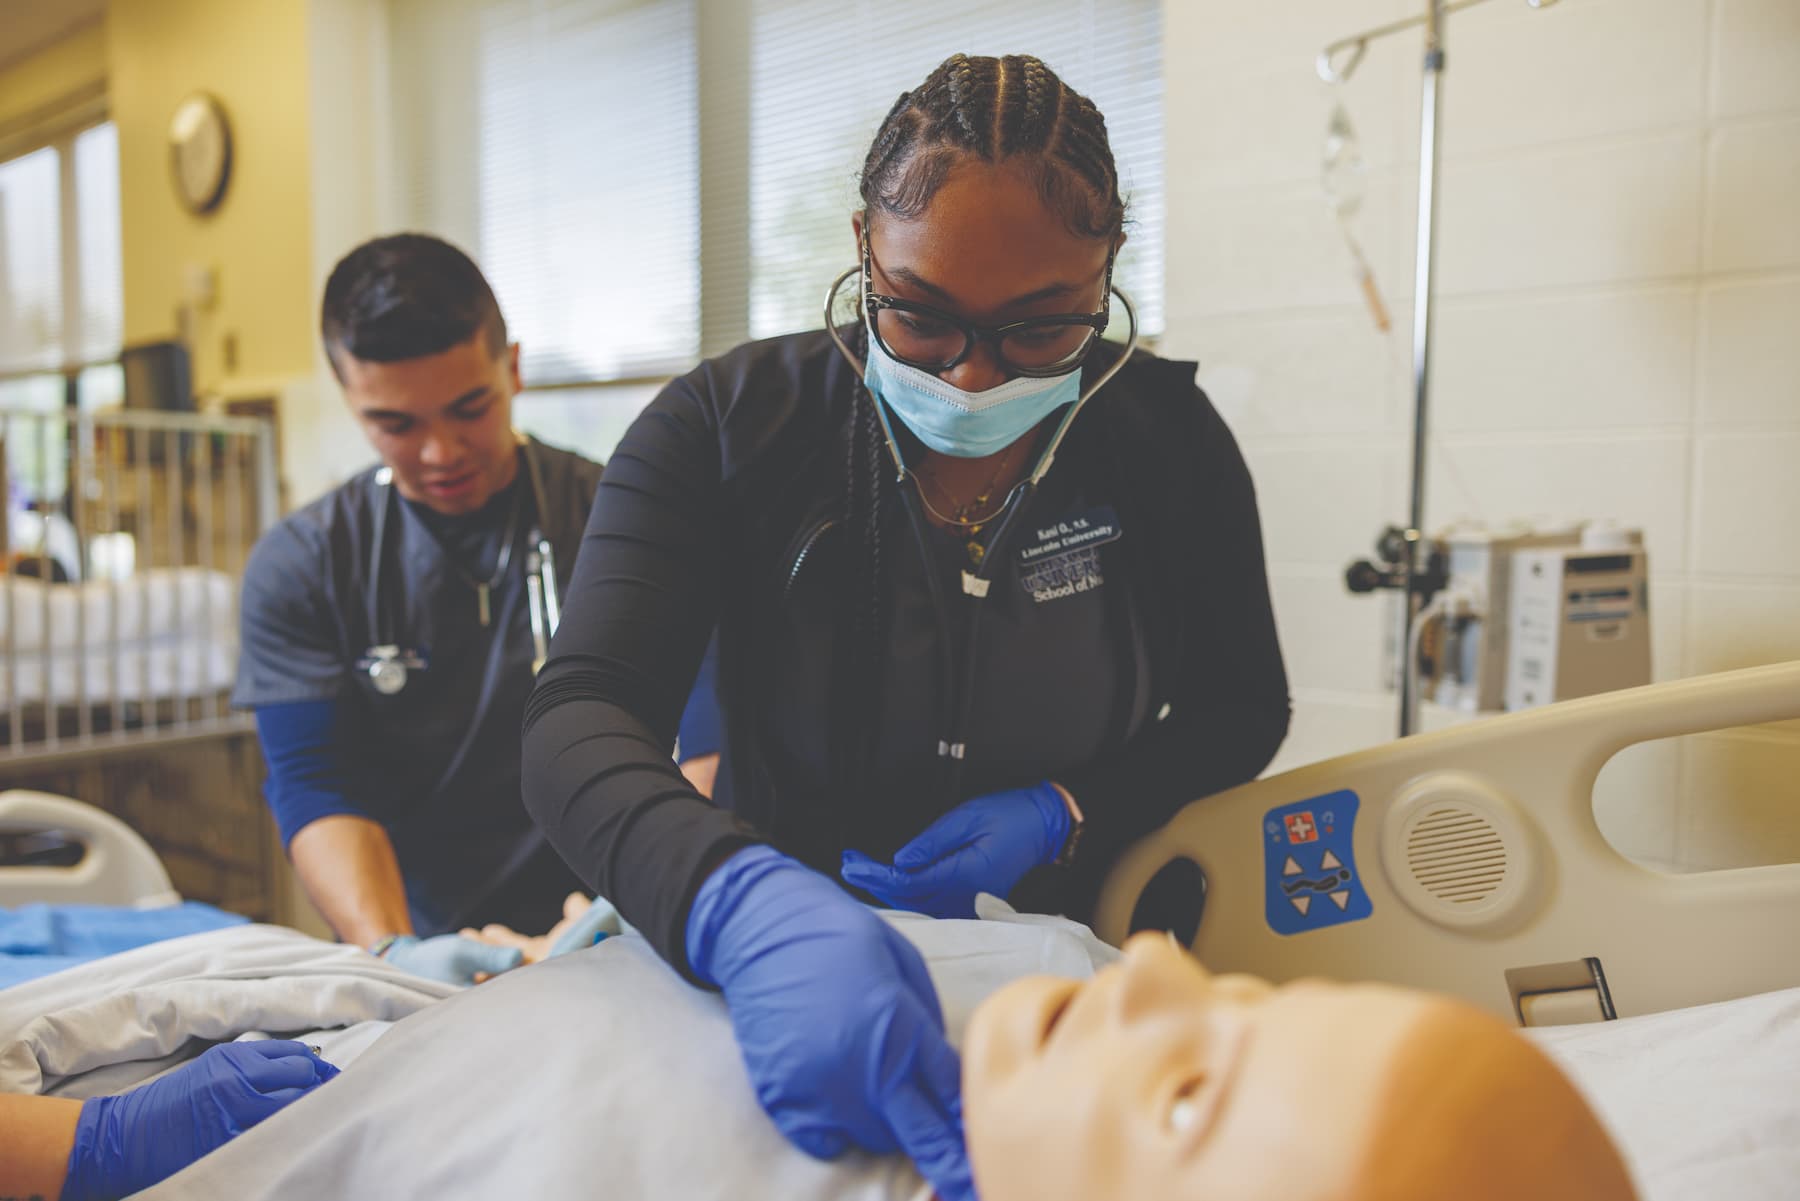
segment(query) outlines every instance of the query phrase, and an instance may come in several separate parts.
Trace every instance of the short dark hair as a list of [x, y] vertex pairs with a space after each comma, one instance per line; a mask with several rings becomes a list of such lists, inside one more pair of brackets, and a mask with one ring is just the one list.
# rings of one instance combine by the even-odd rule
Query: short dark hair
[[358, 359], [375, 362], [393, 362], [441, 353], [484, 331], [489, 349], [497, 355], [507, 344], [506, 326], [494, 294], [476, 264], [460, 250], [442, 239], [415, 232], [375, 238], [358, 246], [336, 264], [326, 284], [321, 309], [321, 335], [334, 372], [342, 376], [335, 354], [341, 350]]

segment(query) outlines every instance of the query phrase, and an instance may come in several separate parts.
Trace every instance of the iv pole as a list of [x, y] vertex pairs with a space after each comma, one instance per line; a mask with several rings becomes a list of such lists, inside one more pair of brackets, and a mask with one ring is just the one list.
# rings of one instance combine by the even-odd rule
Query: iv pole
[[[1436, 297], [1434, 279], [1442, 106], [1442, 79], [1445, 67], [1445, 19], [1449, 14], [1479, 5], [1487, 0], [1427, 0], [1424, 15], [1390, 23], [1330, 43], [1317, 59], [1317, 74], [1328, 84], [1345, 84], [1364, 58], [1370, 41], [1423, 25], [1425, 32], [1421, 113], [1418, 222], [1415, 265], [1413, 367], [1415, 396], [1408, 523], [1396, 538], [1383, 538], [1385, 559], [1398, 560], [1400, 570], [1361, 577], [1369, 586], [1358, 586], [1357, 566], [1351, 569], [1351, 589], [1396, 588], [1402, 591], [1397, 643], [1401, 659], [1398, 733], [1402, 738], [1412, 733], [1417, 723], [1416, 671], [1410, 662], [1413, 627], [1419, 604], [1442, 583], [1426, 579], [1419, 557], [1423, 540], [1431, 338]], [[1549, 7], [1557, 0], [1526, 0], [1533, 9]]]

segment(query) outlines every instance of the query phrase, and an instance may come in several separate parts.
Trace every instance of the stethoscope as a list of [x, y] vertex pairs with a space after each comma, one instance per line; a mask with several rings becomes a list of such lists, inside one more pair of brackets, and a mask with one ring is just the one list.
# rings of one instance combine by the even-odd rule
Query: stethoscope
[[[374, 481], [379, 494], [374, 511], [368, 587], [366, 594], [368, 626], [377, 640], [357, 663], [358, 669], [366, 672], [375, 691], [387, 697], [403, 692], [413, 672], [425, 669], [429, 664], [417, 649], [403, 647], [387, 623], [387, 611], [382, 602], [382, 572], [388, 515], [394, 504], [391, 467], [383, 466], [375, 474]], [[560, 612], [553, 545], [542, 529], [546, 509], [540, 469], [529, 439], [514, 435], [527, 469], [533, 502], [533, 521], [527, 537], [526, 580], [528, 606], [534, 650], [532, 671], [535, 676], [547, 659], [548, 645], [559, 624]], [[510, 522], [502, 555], [508, 557], [515, 532]], [[501, 573], [509, 558], [502, 557]]]
[[[967, 727], [978, 675], [977, 641], [983, 607], [978, 603], [990, 593], [993, 566], [1003, 561], [1010, 538], [1049, 469], [1066, 434], [1083, 407], [1127, 363], [1139, 340], [1134, 304], [1122, 289], [1109, 283], [1109, 291], [1120, 299], [1130, 323], [1128, 340], [1118, 359], [1085, 388], [1061, 419], [1030, 473], [1013, 487], [998, 514], [990, 520], [994, 532], [975, 567], [961, 570], [961, 592], [973, 606], [968, 628], [961, 682], [957, 677], [948, 603], [922, 502], [919, 482], [904, 459], [885, 404], [871, 393], [875, 411], [897, 473], [896, 481], [925, 570], [939, 639], [940, 712], [949, 718], [935, 753], [947, 765], [946, 794], [952, 802], [958, 797], [963, 763], [967, 756]], [[839, 274], [827, 290], [824, 306], [825, 328], [861, 381], [865, 367], [838, 331], [834, 316], [835, 299], [844, 283], [864, 270], [860, 264]]]

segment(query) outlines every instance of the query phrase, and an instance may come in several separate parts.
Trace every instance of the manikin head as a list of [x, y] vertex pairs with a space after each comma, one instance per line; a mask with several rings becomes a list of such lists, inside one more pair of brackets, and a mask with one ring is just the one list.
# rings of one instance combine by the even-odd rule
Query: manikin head
[[1157, 1198], [1161, 1201], [1482, 1201], [1630, 1201], [1634, 1194], [1620, 1156], [1572, 1086], [1540, 1052], [1500, 1021], [1457, 1001], [1387, 986], [1299, 982], [1278, 988], [1246, 976], [1211, 976], [1164, 935], [1144, 934], [1128, 942], [1124, 960], [1084, 983], [1038, 977], [1017, 982], [983, 1005], [970, 1028], [965, 1054], [965, 1116], [974, 1175], [984, 1201], [1098, 1201], [1103, 1198]]
[[404, 233], [363, 243], [338, 263], [328, 280], [322, 305], [321, 328], [325, 350], [354, 415], [404, 497], [447, 515], [474, 513], [511, 482], [517, 469], [516, 440], [512, 430], [512, 399], [521, 388], [518, 345], [508, 343], [505, 324], [491, 289], [473, 262], [454, 246], [430, 236]]

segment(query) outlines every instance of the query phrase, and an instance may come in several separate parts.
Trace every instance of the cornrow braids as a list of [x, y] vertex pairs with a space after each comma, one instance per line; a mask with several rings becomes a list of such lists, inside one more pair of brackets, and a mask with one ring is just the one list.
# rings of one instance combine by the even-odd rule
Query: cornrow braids
[[923, 213], [959, 158], [970, 153], [986, 162], [1011, 162], [1030, 172], [1045, 203], [1077, 236], [1115, 239], [1123, 227], [1125, 207], [1103, 116], [1092, 101], [1071, 89], [1042, 61], [1032, 56], [974, 57], [958, 54], [946, 59], [916, 88], [902, 94], [881, 124], [863, 164], [859, 189], [866, 208], [908, 220]]
[[862, 548], [862, 553], [851, 552], [852, 567], [843, 577], [836, 639], [832, 709], [834, 762], [829, 773], [842, 801], [851, 803], [865, 792], [880, 719], [887, 608], [883, 572], [881, 526], [886, 500], [887, 449], [872, 397], [860, 382], [856, 387], [847, 428], [843, 520], [845, 545]]

